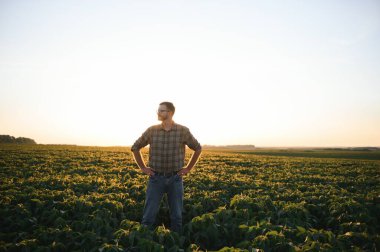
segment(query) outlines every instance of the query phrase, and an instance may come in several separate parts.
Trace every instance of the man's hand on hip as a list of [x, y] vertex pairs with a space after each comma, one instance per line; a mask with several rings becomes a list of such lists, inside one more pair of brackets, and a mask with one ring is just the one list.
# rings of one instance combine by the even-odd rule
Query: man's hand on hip
[[154, 176], [155, 174], [153, 170], [149, 167], [144, 167], [146, 168], [141, 168], [141, 169], [143, 172], [144, 173], [150, 176]]
[[183, 176], [189, 173], [191, 169], [187, 167], [182, 169], [177, 173], [177, 174], [182, 177]]

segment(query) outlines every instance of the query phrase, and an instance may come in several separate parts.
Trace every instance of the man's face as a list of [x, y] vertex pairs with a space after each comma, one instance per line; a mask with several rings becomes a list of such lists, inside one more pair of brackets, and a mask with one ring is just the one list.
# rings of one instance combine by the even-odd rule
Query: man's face
[[163, 121], [169, 118], [170, 114], [168, 113], [171, 113], [167, 108], [165, 105], [160, 105], [157, 111], [158, 119], [158, 120]]

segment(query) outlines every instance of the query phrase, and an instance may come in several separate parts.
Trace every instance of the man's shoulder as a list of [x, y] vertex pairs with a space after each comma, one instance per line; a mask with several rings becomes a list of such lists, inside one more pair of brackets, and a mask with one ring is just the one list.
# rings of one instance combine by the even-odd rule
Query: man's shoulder
[[[162, 124], [155, 124], [157, 125], [153, 125], [148, 128], [147, 131], [155, 132], [161, 130], [162, 130]], [[189, 128], [181, 124], [175, 123], [174, 124], [176, 130], [185, 131], [189, 131]]]
[[150, 131], [155, 130], [153, 131], [161, 129], [161, 124], [155, 124], [157, 125], [153, 125], [149, 127], [148, 127], [147, 131]]
[[189, 131], [189, 128], [183, 125], [176, 123], [175, 122], [176, 129], [184, 131]]

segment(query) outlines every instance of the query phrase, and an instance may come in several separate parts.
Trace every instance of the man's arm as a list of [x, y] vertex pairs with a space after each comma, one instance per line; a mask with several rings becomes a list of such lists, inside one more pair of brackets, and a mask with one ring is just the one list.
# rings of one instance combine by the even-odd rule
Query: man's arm
[[150, 168], [146, 166], [143, 160], [140, 150], [136, 150], [132, 151], [134, 158], [137, 164], [142, 171], [146, 174], [153, 177], [154, 173]]
[[201, 155], [202, 149], [200, 148], [195, 151], [194, 152], [189, 162], [186, 167], [179, 171], [178, 174], [179, 176], [183, 176], [190, 172], [190, 171], [195, 165], [199, 159], [200, 155]]

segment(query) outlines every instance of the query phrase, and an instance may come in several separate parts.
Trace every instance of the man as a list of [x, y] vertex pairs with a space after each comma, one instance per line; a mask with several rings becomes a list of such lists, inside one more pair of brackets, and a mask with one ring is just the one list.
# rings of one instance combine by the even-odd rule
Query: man
[[[146, 198], [143, 213], [142, 224], [152, 228], [157, 215], [162, 197], [166, 193], [168, 197], [171, 225], [170, 230], [181, 233], [182, 225], [183, 195], [183, 182], [182, 177], [190, 172], [198, 160], [202, 150], [201, 146], [186, 127], [176, 123], [172, 119], [175, 112], [175, 106], [170, 102], [161, 102], [157, 111], [158, 119], [163, 123], [149, 127], [133, 145], [131, 149], [135, 160], [141, 171], [149, 176], [149, 180], [146, 193]], [[140, 149], [149, 144], [149, 161], [148, 166], [144, 163]], [[185, 167], [185, 151], [186, 145], [194, 152], [189, 162]]]

